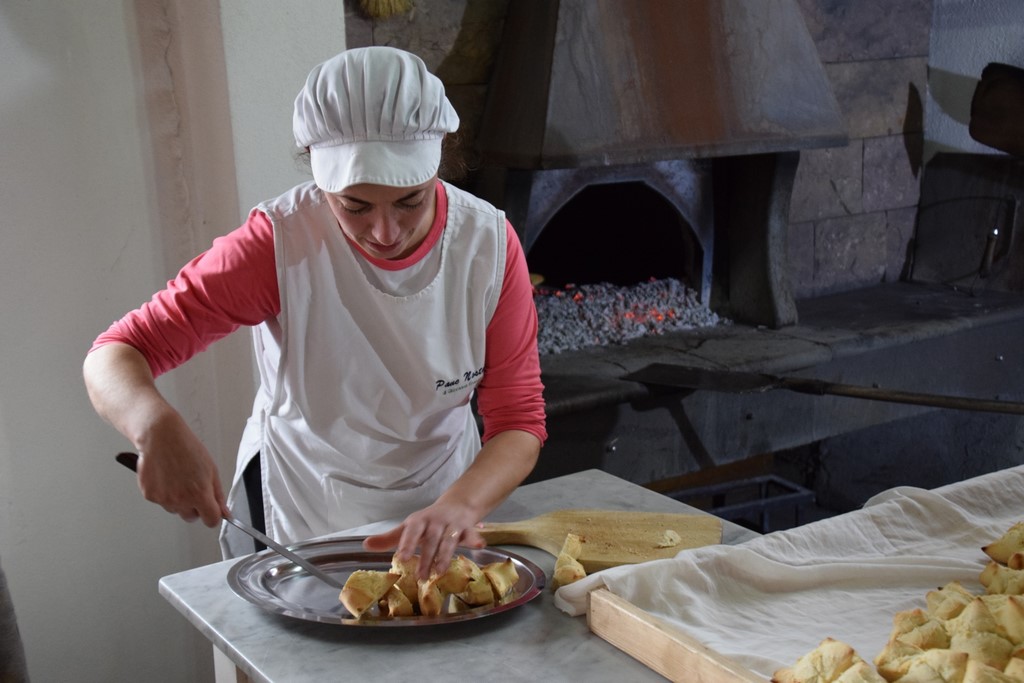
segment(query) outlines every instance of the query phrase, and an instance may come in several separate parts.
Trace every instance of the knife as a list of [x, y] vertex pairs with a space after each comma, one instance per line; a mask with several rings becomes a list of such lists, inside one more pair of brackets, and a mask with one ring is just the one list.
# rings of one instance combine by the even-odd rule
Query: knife
[[[224, 520], [265, 545], [270, 549], [276, 552], [296, 565], [304, 569], [312, 575], [337, 589], [343, 588], [343, 584], [330, 575], [324, 572], [313, 564], [296, 553], [276, 542], [260, 531], [230, 516], [223, 516]], [[117, 461], [134, 472], [137, 471], [138, 454], [123, 451], [116, 456]]]

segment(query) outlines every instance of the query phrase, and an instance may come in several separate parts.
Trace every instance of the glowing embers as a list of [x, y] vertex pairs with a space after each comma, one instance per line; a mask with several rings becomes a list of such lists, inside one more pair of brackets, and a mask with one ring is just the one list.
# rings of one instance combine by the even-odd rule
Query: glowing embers
[[605, 283], [567, 286], [560, 289], [536, 288], [534, 297], [539, 319], [538, 345], [541, 355], [563, 352], [593, 346], [624, 343], [632, 339], [675, 331], [696, 329], [729, 323], [702, 304], [697, 293], [675, 278], [653, 279], [631, 286], [618, 286]]

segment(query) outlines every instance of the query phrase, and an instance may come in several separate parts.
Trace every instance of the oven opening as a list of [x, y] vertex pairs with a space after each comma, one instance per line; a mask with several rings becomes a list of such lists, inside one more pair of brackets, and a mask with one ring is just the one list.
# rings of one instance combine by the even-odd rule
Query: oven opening
[[589, 183], [573, 193], [555, 210], [526, 248], [527, 263], [533, 279], [539, 326], [538, 346], [541, 356], [589, 347], [625, 343], [632, 339], [674, 331], [713, 326], [722, 322], [703, 299], [701, 285], [707, 262], [697, 234], [680, 208], [660, 191], [643, 181], [628, 180], [609, 183]]
[[673, 278], [700, 292], [698, 273], [702, 273], [703, 251], [687, 221], [663, 195], [643, 182], [620, 182], [589, 185], [578, 192], [561, 207], [540, 233], [526, 255], [531, 274], [542, 277], [541, 287], [559, 289], [567, 286], [604, 283], [626, 287], [652, 280]]

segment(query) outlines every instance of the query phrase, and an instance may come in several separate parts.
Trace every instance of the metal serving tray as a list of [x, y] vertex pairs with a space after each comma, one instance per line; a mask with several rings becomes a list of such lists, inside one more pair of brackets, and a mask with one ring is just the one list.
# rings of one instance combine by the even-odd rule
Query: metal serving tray
[[[540, 595], [545, 585], [546, 575], [537, 565], [515, 554], [496, 547], [477, 549], [459, 547], [456, 551], [480, 565], [511, 559], [518, 573], [518, 580], [513, 588], [512, 599], [503, 603], [450, 612], [434, 617], [380, 617], [372, 616], [356, 619], [340, 604], [338, 591], [271, 550], [244, 557], [229, 570], [227, 580], [233, 591], [242, 598], [270, 612], [307, 621], [363, 627], [418, 627], [456, 622], [486, 617], [519, 607]], [[323, 571], [343, 583], [354, 570], [389, 570], [393, 554], [364, 551], [361, 537], [302, 542], [289, 547]]]

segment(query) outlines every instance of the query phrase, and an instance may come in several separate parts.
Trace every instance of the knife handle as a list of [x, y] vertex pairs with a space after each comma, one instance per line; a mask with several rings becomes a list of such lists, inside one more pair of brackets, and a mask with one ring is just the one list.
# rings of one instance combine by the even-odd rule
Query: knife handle
[[136, 453], [128, 452], [122, 452], [117, 454], [115, 460], [134, 472], [137, 472], [137, 464], [139, 457]]

